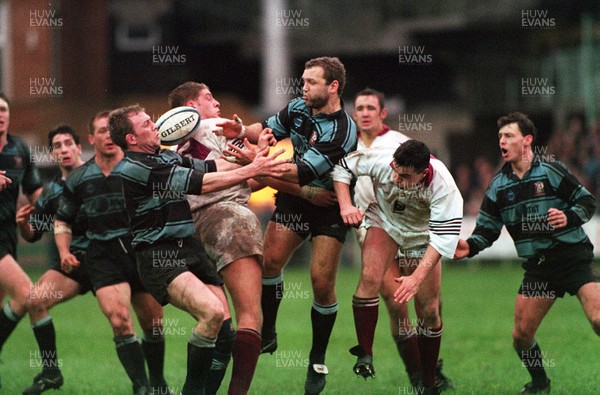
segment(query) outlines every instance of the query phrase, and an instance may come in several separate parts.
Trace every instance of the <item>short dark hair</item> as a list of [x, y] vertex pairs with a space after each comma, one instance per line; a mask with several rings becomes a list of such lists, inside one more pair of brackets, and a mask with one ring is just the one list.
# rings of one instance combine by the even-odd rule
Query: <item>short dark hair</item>
[[49, 131], [48, 136], [48, 144], [51, 149], [54, 147], [52, 141], [55, 136], [59, 134], [70, 134], [74, 141], [78, 145], [80, 144], [80, 140], [78, 135], [73, 128], [69, 125], [65, 123], [62, 123], [57, 125]]
[[184, 106], [187, 101], [196, 99], [198, 96], [201, 90], [210, 88], [205, 84], [192, 81], [188, 81], [180, 85], [171, 91], [168, 96], [168, 103], [171, 108], [179, 107], [180, 106]]
[[108, 119], [108, 127], [112, 141], [117, 145], [123, 149], [123, 151], [127, 151], [128, 147], [126, 136], [129, 134], [134, 134], [133, 125], [129, 118], [130, 116], [145, 111], [139, 104], [119, 108], [110, 112]]
[[532, 139], [535, 140], [537, 135], [537, 131], [535, 126], [533, 122], [528, 118], [528, 116], [520, 112], [513, 112], [501, 117], [497, 121], [498, 130], [499, 129], [509, 124], [513, 123], [517, 123], [520, 130], [523, 136], [530, 135], [534, 138]]
[[393, 159], [396, 166], [407, 167], [411, 167], [418, 173], [424, 171], [429, 166], [431, 153], [429, 149], [425, 143], [414, 139], [411, 139], [401, 144], [394, 153]]
[[111, 111], [105, 110], [104, 110], [97, 113], [89, 120], [88, 125], [88, 131], [90, 135], [94, 135], [94, 122], [98, 119], [103, 118], [107, 118], [110, 112]]
[[341, 98], [346, 81], [346, 73], [345, 68], [342, 62], [336, 57], [319, 57], [308, 60], [305, 64], [305, 69], [307, 69], [319, 66], [323, 68], [324, 72], [324, 77], [327, 83], [327, 84], [331, 84], [334, 80], [337, 80], [339, 84], [338, 89], [338, 94]]
[[376, 96], [378, 100], [380, 106], [380, 110], [384, 108], [385, 108], [385, 97], [383, 93], [374, 89], [368, 87], [356, 93], [356, 94], [354, 98], [355, 102], [359, 96]]
[[10, 102], [5, 93], [4, 92], [0, 92], [0, 99], [4, 100], [10, 107]]

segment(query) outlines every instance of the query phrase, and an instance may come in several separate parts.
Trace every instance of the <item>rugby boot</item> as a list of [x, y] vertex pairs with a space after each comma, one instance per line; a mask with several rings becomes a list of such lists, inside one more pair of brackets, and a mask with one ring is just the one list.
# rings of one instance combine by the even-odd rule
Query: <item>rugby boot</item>
[[436, 378], [435, 387], [441, 390], [441, 391], [455, 389], [453, 382], [442, 373], [443, 365], [443, 360], [441, 359], [437, 361], [436, 372]]
[[34, 377], [32, 385], [23, 391], [23, 395], [35, 395], [40, 394], [45, 391], [51, 389], [56, 389], [60, 388], [63, 384], [63, 377], [59, 369], [48, 369], [43, 371]]
[[323, 390], [325, 386], [326, 382], [326, 376], [328, 373], [328, 369], [326, 365], [322, 364], [310, 364], [308, 368], [306, 381], [305, 384], [305, 395], [316, 395], [320, 394]]
[[260, 354], [267, 353], [273, 354], [276, 351], [278, 346], [277, 339], [277, 334], [273, 333], [271, 337], [267, 334], [263, 333], [262, 338], [261, 345], [261, 349]]
[[373, 365], [373, 360], [372, 356], [367, 354], [364, 350], [362, 346], [358, 345], [349, 350], [351, 354], [357, 356], [357, 361], [353, 368], [354, 373], [358, 376], [362, 376], [365, 380], [369, 377], [375, 377], [375, 371]]
[[533, 381], [526, 384], [525, 385], [518, 393], [521, 394], [529, 394], [546, 393], [550, 393], [550, 380], [548, 379], [545, 383], [539, 384], [534, 383]]

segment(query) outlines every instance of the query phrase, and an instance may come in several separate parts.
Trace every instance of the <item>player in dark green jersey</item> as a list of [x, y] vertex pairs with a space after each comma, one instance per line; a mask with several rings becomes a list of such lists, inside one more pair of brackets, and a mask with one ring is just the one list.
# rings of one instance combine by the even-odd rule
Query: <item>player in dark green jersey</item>
[[596, 209], [596, 200], [568, 170], [565, 165], [553, 159], [542, 161], [535, 155], [532, 146], [536, 133], [535, 124], [523, 113], [512, 113], [498, 119], [498, 135], [501, 154], [506, 163], [492, 181], [484, 197], [473, 234], [466, 240], [460, 240], [454, 258], [471, 257], [488, 247], [499, 237], [502, 227], [506, 227], [514, 242], [519, 257], [526, 259], [523, 263], [525, 274], [520, 286], [515, 305], [513, 336], [513, 346], [533, 379], [522, 388], [520, 393], [545, 393], [550, 391], [550, 382], [543, 367], [548, 363], [535, 338], [535, 334], [543, 319], [558, 297], [563, 297], [566, 292], [577, 296], [594, 331], [600, 336], [600, 288], [592, 273], [593, 246], [581, 226], [592, 217]]
[[[93, 288], [84, 263], [85, 252], [89, 242], [85, 234], [86, 228], [85, 217], [79, 215], [73, 227], [73, 238], [70, 251], [82, 262], [80, 267], [67, 274], [60, 266], [60, 260], [53, 262], [53, 266], [40, 277], [31, 290], [29, 316], [40, 351], [39, 357], [42, 361], [42, 372], [35, 377], [32, 385], [25, 390], [23, 394], [38, 394], [49, 389], [58, 388], [64, 383], [60, 369], [62, 362], [57, 356], [55, 327], [48, 310], [53, 306], [68, 300], [79, 294], [83, 294]], [[53, 159], [59, 164], [60, 173], [43, 187], [43, 191], [35, 206], [25, 205], [17, 211], [17, 220], [23, 239], [32, 242], [39, 240], [45, 232], [52, 231], [55, 216], [66, 178], [72, 171], [83, 164], [79, 137], [71, 127], [65, 124], [59, 124], [48, 133], [48, 142]]]
[[[165, 344], [162, 321], [163, 309], [144, 287], [139, 278], [135, 265], [135, 258], [131, 245], [132, 238], [122, 195], [121, 175], [124, 153], [111, 141], [107, 126], [108, 112], [101, 112], [92, 119], [88, 138], [95, 151], [95, 157], [73, 171], [67, 179], [56, 216], [54, 231], [63, 269], [68, 272], [81, 264], [70, 250], [72, 230], [80, 210], [84, 211], [87, 222], [87, 237], [91, 240], [86, 252], [86, 264], [100, 308], [109, 321], [112, 328], [118, 357], [133, 384], [134, 394], [145, 394], [152, 391], [169, 392], [163, 375]], [[141, 346], [135, 334], [130, 309], [132, 305], [144, 334]], [[144, 358], [148, 364], [149, 380], [145, 370]]]
[[16, 261], [17, 232], [16, 227], [16, 213], [17, 199], [21, 189], [31, 204], [35, 204], [42, 191], [42, 182], [38, 171], [32, 162], [30, 150], [23, 140], [9, 134], [8, 130], [10, 118], [9, 102], [5, 95], [0, 93], [0, 291], [11, 296], [11, 300], [0, 310], [0, 350], [20, 320], [29, 309], [29, 295], [32, 284], [29, 278], [21, 268]]

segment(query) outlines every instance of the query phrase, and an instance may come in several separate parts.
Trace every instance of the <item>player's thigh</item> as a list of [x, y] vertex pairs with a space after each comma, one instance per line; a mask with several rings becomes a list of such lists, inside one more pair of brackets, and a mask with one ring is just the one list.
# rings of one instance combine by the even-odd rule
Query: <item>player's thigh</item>
[[587, 318], [592, 324], [596, 333], [600, 334], [600, 283], [596, 282], [591, 282], [582, 286], [577, 293], [578, 300], [579, 299]]
[[312, 248], [310, 262], [310, 274], [313, 285], [320, 283], [330, 284], [333, 289], [334, 285], [338, 266], [340, 261], [343, 245], [339, 240], [333, 237], [322, 235], [314, 236], [312, 240]]
[[141, 327], [145, 331], [151, 330], [154, 327], [160, 326], [160, 323], [163, 316], [163, 308], [149, 292], [134, 292], [131, 297], [131, 302]]
[[129, 311], [131, 303], [131, 289], [128, 283], [124, 282], [106, 286], [97, 289], [96, 296], [98, 303], [103, 313], [108, 317], [110, 317], [116, 314], [120, 315], [130, 321], [130, 316]]
[[394, 240], [383, 229], [376, 227], [370, 227], [367, 231], [363, 245], [362, 252], [362, 264], [361, 277], [367, 276], [382, 280], [387, 269], [393, 262], [398, 250], [398, 246]]
[[531, 337], [537, 330], [543, 319], [554, 303], [556, 299], [552, 297], [528, 297], [521, 294], [517, 294], [514, 312], [514, 328], [513, 337]]
[[81, 291], [81, 287], [79, 283], [56, 270], [50, 269], [43, 274], [33, 286], [31, 294], [32, 305], [42, 307], [48, 309], [56, 304], [64, 302], [78, 295]]
[[302, 243], [305, 240], [295, 232], [284, 225], [273, 221], [268, 221], [264, 239], [264, 253], [265, 275], [270, 276], [274, 271], [274, 275], [278, 274], [288, 261], [293, 253]]
[[431, 269], [427, 275], [423, 280], [415, 296], [415, 309], [422, 315], [431, 317], [439, 315], [439, 303], [441, 287], [441, 282], [442, 264], [440, 259]]
[[395, 278], [402, 276], [398, 264], [398, 260], [394, 258], [386, 271], [385, 271], [380, 292], [381, 296], [386, 302], [386, 304], [403, 305], [407, 304], [398, 304], [393, 301], [393, 293], [397, 290], [398, 286], [398, 282], [395, 282]]
[[224, 281], [231, 298], [237, 314], [250, 312], [254, 314], [260, 313], [260, 306], [262, 286], [261, 284], [262, 268], [256, 256], [252, 256], [239, 259], [227, 265], [220, 273]]
[[214, 319], [215, 315], [220, 315], [222, 321], [224, 314], [224, 307], [220, 298], [205, 284], [201, 281], [192, 273], [188, 271], [182, 273], [173, 279], [166, 288], [169, 296], [169, 302], [176, 307], [188, 312], [197, 320], [206, 319]]
[[32, 286], [32, 282], [27, 275], [10, 254], [8, 254], [0, 259], [0, 288], [8, 294], [19, 303], [25, 303], [27, 300]]

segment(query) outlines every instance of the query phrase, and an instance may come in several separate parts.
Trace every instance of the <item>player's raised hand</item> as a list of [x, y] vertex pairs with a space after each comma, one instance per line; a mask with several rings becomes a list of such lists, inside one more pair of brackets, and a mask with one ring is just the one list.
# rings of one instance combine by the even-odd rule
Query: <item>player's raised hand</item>
[[343, 220], [346, 225], [355, 226], [359, 225], [364, 217], [364, 214], [360, 210], [360, 209], [354, 206], [350, 205], [340, 206], [340, 214]]
[[453, 259], [461, 259], [467, 257], [470, 252], [470, 248], [466, 240], [462, 239], [459, 239], [457, 247], [455, 251]]
[[222, 152], [229, 157], [225, 157], [226, 160], [231, 161], [229, 158], [232, 157], [235, 159], [234, 162], [244, 166], [249, 164], [253, 161], [257, 154], [257, 150], [251, 145], [247, 139], [244, 139], [244, 146], [242, 147], [237, 146], [230, 143], [226, 144], [230, 148]]
[[8, 185], [12, 183], [12, 180], [4, 174], [6, 174], [6, 171], [4, 171], [0, 170], [0, 191], [1, 191], [8, 187]]
[[258, 146], [261, 150], [262, 149], [269, 146], [273, 146], [277, 144], [277, 141], [275, 137], [272, 132], [272, 128], [266, 128], [264, 129], [263, 129], [258, 138]]
[[394, 301], [398, 303], [405, 303], [410, 301], [417, 292], [419, 288], [419, 285], [413, 276], [403, 276], [399, 277], [393, 279], [400, 285], [394, 294]]
[[290, 163], [292, 162], [292, 158], [286, 159], [277, 159], [281, 154], [285, 152], [285, 149], [280, 149], [270, 156], [265, 156], [268, 152], [268, 148], [258, 151], [254, 161], [245, 168], [255, 173], [253, 177], [267, 176], [270, 177], [279, 177], [291, 171]]
[[567, 218], [566, 214], [562, 211], [555, 208], [550, 208], [547, 213], [548, 213], [548, 223], [556, 229], [562, 228], [566, 226], [567, 224]]
[[233, 116], [234, 120], [228, 120], [221, 123], [214, 125], [222, 128], [222, 131], [213, 133], [224, 136], [227, 138], [234, 138], [239, 137], [243, 129], [243, 126], [240, 118], [235, 113]]

